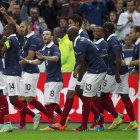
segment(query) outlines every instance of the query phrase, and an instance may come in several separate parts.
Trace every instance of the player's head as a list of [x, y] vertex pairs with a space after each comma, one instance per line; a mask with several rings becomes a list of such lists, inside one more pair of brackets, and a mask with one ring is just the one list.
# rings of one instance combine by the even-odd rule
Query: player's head
[[30, 16], [31, 16], [33, 21], [39, 20], [38, 19], [40, 14], [39, 11], [38, 7], [31, 7], [30, 10]]
[[43, 39], [44, 44], [47, 45], [53, 40], [53, 32], [52, 31], [47, 29], [48, 30], [43, 31], [42, 37]]
[[115, 33], [115, 28], [113, 23], [109, 22], [105, 22], [103, 25], [103, 28], [106, 39], [107, 38], [112, 34]]
[[135, 27], [131, 27], [130, 30], [130, 36], [133, 42], [135, 42], [139, 37], [140, 39], [140, 26], [133, 26]]
[[68, 22], [69, 23], [69, 27], [74, 26], [76, 26], [78, 29], [81, 28], [82, 24], [82, 18], [77, 14], [73, 14], [75, 15], [70, 16]]
[[127, 8], [130, 13], [132, 13], [135, 9], [135, 0], [127, 0]]
[[21, 34], [25, 36], [29, 34], [28, 33], [32, 31], [31, 28], [31, 24], [27, 21], [22, 21], [20, 25], [20, 28]]
[[59, 27], [57, 30], [57, 37], [59, 38], [63, 38], [66, 33], [67, 30], [63, 27]]
[[94, 33], [93, 31], [94, 37], [94, 39], [98, 40], [104, 37], [104, 32], [102, 27], [100, 26], [95, 26], [94, 29]]
[[126, 46], [131, 46], [132, 44], [132, 40], [129, 34], [128, 33], [125, 37], [125, 40], [124, 41]]
[[4, 35], [7, 37], [11, 35], [12, 34], [16, 33], [16, 28], [14, 24], [7, 24], [4, 29]]
[[64, 16], [61, 16], [59, 19], [59, 23], [60, 27], [63, 27], [64, 28], [68, 26], [68, 18]]
[[74, 41], [77, 36], [78, 36], [78, 32], [79, 32], [78, 28], [74, 26], [71, 26], [67, 31], [68, 36], [70, 41]]
[[13, 6], [14, 14], [19, 15], [20, 15], [20, 9], [21, 11], [20, 4], [16, 3], [15, 3]]

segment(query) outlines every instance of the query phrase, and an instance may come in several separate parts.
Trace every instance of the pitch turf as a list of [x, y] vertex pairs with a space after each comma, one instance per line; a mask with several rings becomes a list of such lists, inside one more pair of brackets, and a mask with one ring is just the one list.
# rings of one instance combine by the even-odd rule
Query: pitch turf
[[[0, 133], [0, 140], [137, 140], [137, 132], [136, 130], [132, 131], [122, 131], [123, 128], [127, 127], [127, 124], [122, 124], [118, 129], [114, 130], [111, 131], [107, 130], [100, 132], [86, 131], [88, 132], [71, 132], [70, 130], [75, 128], [79, 126], [79, 124], [69, 124], [66, 130], [67, 131], [48, 131], [42, 132], [38, 130], [37, 131], [33, 131], [32, 128], [32, 124], [28, 124], [27, 126], [27, 130], [14, 130], [13, 132], [9, 133]], [[44, 128], [46, 125], [41, 123], [40, 128]], [[105, 125], [107, 129], [107, 127], [110, 125]]]

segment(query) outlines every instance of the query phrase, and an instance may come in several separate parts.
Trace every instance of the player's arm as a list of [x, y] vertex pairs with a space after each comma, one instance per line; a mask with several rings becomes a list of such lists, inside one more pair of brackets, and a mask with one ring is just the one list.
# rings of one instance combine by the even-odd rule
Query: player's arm
[[118, 50], [114, 52], [116, 57], [116, 58], [115, 62], [116, 60], [116, 65], [115, 76], [116, 82], [119, 83], [121, 82], [119, 71], [121, 66], [121, 51]]
[[4, 7], [2, 7], [1, 6], [0, 11], [4, 16], [6, 18], [7, 22], [15, 25], [18, 33], [21, 34], [20, 29], [20, 27], [11, 16], [8, 15]]
[[36, 56], [41, 60], [42, 58], [42, 60], [46, 60], [58, 62], [59, 61], [59, 57], [57, 56], [43, 56], [40, 52], [36, 52]]
[[9, 40], [8, 40], [4, 42], [5, 38], [6, 40], [7, 38], [2, 37], [4, 38], [0, 41], [0, 57], [2, 57], [6, 51], [10, 48], [10, 45]]
[[[24, 59], [30, 60], [33, 60], [35, 56], [35, 51], [29, 50], [28, 52], [28, 56]], [[22, 60], [18, 63], [21, 65], [23, 65], [27, 63], [26, 61]]]
[[78, 80], [77, 78], [78, 82], [81, 82], [82, 79], [84, 74], [85, 74], [85, 73], [87, 69], [87, 67], [85, 57], [81, 57], [80, 59], [79, 57], [79, 69]]
[[121, 65], [123, 66], [127, 66], [131, 67], [135, 66], [139, 66], [140, 62], [140, 58], [139, 60], [131, 61], [125, 62], [127, 61], [121, 60]]
[[29, 64], [37, 65], [42, 64], [43, 61], [38, 60], [40, 59], [33, 60], [29, 60], [21, 56], [19, 57], [25, 62]]
[[78, 76], [80, 66], [78, 65], [75, 69], [73, 73], [73, 77], [76, 78], [77, 78], [77, 74]]
[[81, 94], [80, 83], [83, 77], [83, 76], [85, 73], [87, 69], [86, 60], [85, 62], [85, 57], [81, 57], [80, 59], [79, 57], [79, 66], [78, 64], [79, 69], [78, 72], [79, 70], [77, 81], [77, 83], [75, 88], [75, 92], [77, 96], [81, 96]]

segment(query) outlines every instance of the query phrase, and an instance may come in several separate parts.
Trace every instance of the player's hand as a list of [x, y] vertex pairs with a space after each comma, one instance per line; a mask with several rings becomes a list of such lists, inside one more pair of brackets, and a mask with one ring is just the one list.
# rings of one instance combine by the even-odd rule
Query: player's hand
[[121, 66], [126, 66], [126, 62], [123, 60], [121, 60]]
[[128, 22], [126, 23], [133, 22], [132, 16], [129, 16], [128, 18]]
[[73, 72], [73, 77], [76, 78], [77, 78], [78, 74], [78, 72], [76, 71]]
[[76, 85], [75, 90], [76, 95], [79, 96], [81, 95], [80, 85]]
[[116, 82], [119, 83], [121, 82], [120, 75], [121, 74], [117, 73], [115, 75]]
[[130, 72], [130, 76], [134, 77], [134, 76], [136, 72], [136, 70], [134, 69]]
[[7, 39], [6, 35], [5, 37], [4, 35], [0, 41], [0, 46], [2, 46]]
[[43, 59], [44, 57], [40, 52], [36, 52], [36, 55], [39, 59]]
[[3, 15], [7, 13], [6, 12], [5, 8], [1, 6], [0, 9], [0, 11]]

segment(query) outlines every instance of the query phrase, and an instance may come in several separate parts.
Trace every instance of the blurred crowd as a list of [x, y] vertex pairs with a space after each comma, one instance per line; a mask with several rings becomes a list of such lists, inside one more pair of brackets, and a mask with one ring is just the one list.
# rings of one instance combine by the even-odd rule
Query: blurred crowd
[[[69, 44], [68, 42], [63, 43], [64, 38], [69, 25], [68, 21], [68, 17], [72, 16], [74, 13], [78, 14], [82, 17], [83, 21], [82, 28], [88, 33], [89, 37], [93, 42], [94, 40], [94, 30], [95, 26], [102, 26], [104, 22], [108, 21], [112, 22], [115, 26], [117, 35], [122, 42], [124, 47], [124, 49], [133, 49], [133, 43], [129, 35], [130, 27], [134, 26], [135, 25], [140, 25], [140, 0], [4, 0], [0, 2], [1, 6], [5, 8], [7, 13], [8, 13], [15, 22], [19, 25], [21, 21], [25, 21], [26, 20], [30, 22], [31, 23], [32, 29], [38, 37], [40, 41], [40, 45], [42, 41], [42, 32], [46, 29], [50, 29], [54, 31], [54, 40], [55, 44], [58, 44], [59, 48], [61, 45], [65, 47], [64, 43]], [[1, 12], [0, 14], [0, 36], [2, 36], [4, 26], [7, 24], [7, 21]], [[21, 41], [19, 42], [22, 42], [22, 37], [21, 38], [19, 37]], [[21, 49], [22, 47], [22, 43], [21, 44]]]

